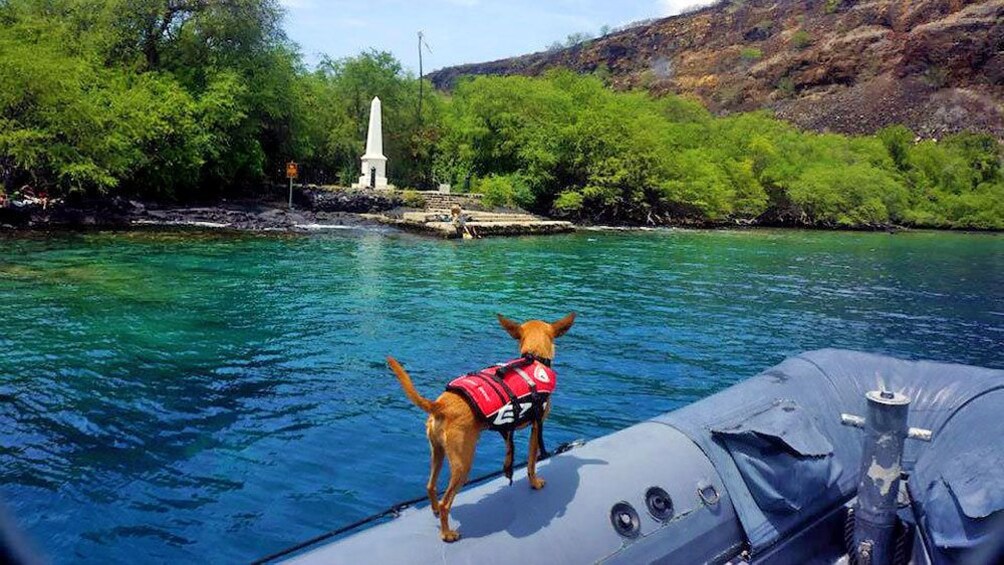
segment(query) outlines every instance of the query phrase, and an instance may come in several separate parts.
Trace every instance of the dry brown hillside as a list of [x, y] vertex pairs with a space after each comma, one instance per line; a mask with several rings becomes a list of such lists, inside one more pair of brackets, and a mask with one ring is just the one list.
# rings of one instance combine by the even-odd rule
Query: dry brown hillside
[[891, 123], [904, 123], [924, 137], [938, 137], [953, 131], [978, 130], [1004, 137], [1004, 0], [817, 0], [803, 1], [731, 0], [685, 15], [666, 18], [557, 51], [542, 52], [504, 60], [446, 68], [428, 76], [440, 88], [449, 88], [461, 75], [536, 75], [556, 66], [607, 75], [617, 89], [646, 88], [655, 94], [676, 93], [698, 96], [713, 112], [724, 113], [767, 108], [804, 128], [866, 134]]

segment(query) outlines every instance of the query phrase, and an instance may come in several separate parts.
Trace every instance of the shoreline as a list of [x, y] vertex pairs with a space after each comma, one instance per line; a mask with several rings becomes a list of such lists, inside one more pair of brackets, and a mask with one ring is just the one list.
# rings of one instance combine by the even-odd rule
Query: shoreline
[[151, 230], [162, 228], [185, 228], [250, 232], [266, 232], [307, 233], [326, 230], [374, 227], [381, 225], [361, 212], [316, 209], [308, 202], [295, 202], [291, 210], [286, 204], [271, 200], [244, 199], [194, 205], [167, 205], [115, 198], [86, 202], [74, 205], [58, 204], [45, 209], [38, 205], [0, 209], [0, 232], [13, 233], [34, 231]]
[[652, 232], [676, 230], [693, 231], [749, 231], [766, 230], [789, 231], [806, 231], [856, 233], [885, 233], [889, 234], [926, 232], [935, 233], [964, 233], [994, 235], [1004, 234], [1004, 230], [992, 229], [962, 228], [945, 228], [921, 226], [853, 227], [776, 224], [728, 224], [698, 225], [682, 223], [651, 226], [591, 225], [582, 225], [576, 224], [576, 230], [584, 232]]
[[[174, 205], [152, 204], [118, 198], [86, 202], [78, 205], [57, 204], [44, 210], [38, 205], [0, 209], [0, 233], [9, 234], [36, 232], [111, 230], [147, 230], [184, 228], [257, 233], [315, 233], [330, 231], [377, 228], [417, 234], [439, 239], [440, 235], [406, 225], [400, 218], [404, 214], [423, 210], [405, 206], [397, 199], [379, 195], [362, 195], [356, 199], [338, 201], [332, 205], [327, 199], [305, 191], [295, 197], [293, 210], [286, 203], [273, 200], [251, 199], [225, 201], [196, 205]], [[919, 231], [963, 233], [1001, 234], [1004, 230], [915, 226], [827, 226], [772, 223], [679, 221], [655, 225], [604, 224], [572, 224], [572, 231], [597, 232], [639, 232], [681, 230], [707, 231], [720, 230], [757, 230], [766, 229], [789, 230], [898, 233]], [[548, 235], [547, 231], [527, 230], [527, 233], [508, 233], [501, 236]]]

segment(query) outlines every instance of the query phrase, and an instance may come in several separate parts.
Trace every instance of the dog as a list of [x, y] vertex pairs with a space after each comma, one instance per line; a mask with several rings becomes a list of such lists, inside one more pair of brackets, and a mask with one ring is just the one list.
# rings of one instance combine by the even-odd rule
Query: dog
[[[539, 409], [531, 420], [521, 421], [528, 404], [520, 404], [509, 386], [492, 384], [484, 374], [491, 371], [513, 370], [525, 379], [536, 401], [537, 395], [534, 380], [551, 385], [549, 390], [553, 390], [555, 374], [549, 369], [555, 353], [554, 340], [568, 332], [577, 317], [574, 312], [553, 323], [533, 319], [520, 324], [498, 313], [499, 324], [519, 343], [520, 359], [500, 368], [488, 369], [456, 379], [447, 390], [434, 401], [422, 397], [415, 388], [409, 375], [393, 357], [388, 357], [387, 362], [399, 381], [406, 395], [414, 404], [427, 413], [426, 430], [431, 452], [431, 471], [427, 486], [427, 491], [433, 513], [440, 521], [442, 541], [449, 543], [458, 540], [461, 534], [449, 528], [449, 514], [456, 494], [466, 482], [473, 463], [477, 441], [484, 430], [495, 428], [501, 422], [510, 424], [506, 443], [505, 468], [510, 481], [513, 457], [512, 429], [520, 429], [532, 424], [527, 467], [527, 475], [531, 489], [538, 490], [544, 487], [545, 481], [536, 475], [537, 457], [543, 449], [542, 429], [544, 420], [550, 412], [549, 392], [543, 403], [534, 403]], [[504, 389], [512, 399], [493, 421], [485, 419], [470, 396], [464, 396], [453, 384], [465, 379], [484, 379], [484, 387], [501, 395]], [[450, 468], [450, 480], [442, 498], [437, 500], [437, 483], [445, 456]]]

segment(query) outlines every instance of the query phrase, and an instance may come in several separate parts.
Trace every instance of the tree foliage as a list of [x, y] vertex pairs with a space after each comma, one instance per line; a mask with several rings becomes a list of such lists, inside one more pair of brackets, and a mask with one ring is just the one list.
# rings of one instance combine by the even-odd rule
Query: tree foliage
[[261, 180], [270, 157], [288, 148], [291, 107], [288, 85], [297, 77], [299, 60], [281, 31], [281, 12], [275, 2], [258, 0], [166, 0], [12, 0], [0, 6], [0, 159], [5, 185], [24, 183], [61, 192], [102, 192], [113, 188], [136, 193], [182, 194]]
[[445, 109], [437, 172], [452, 183], [468, 174], [485, 179], [492, 194], [510, 194], [501, 200], [520, 203], [536, 211], [596, 222], [658, 223], [664, 221], [724, 222], [753, 220], [815, 226], [862, 227], [895, 224], [959, 228], [1004, 228], [1004, 178], [1000, 142], [986, 135], [962, 134], [939, 141], [914, 142], [915, 135], [900, 125], [872, 136], [858, 137], [803, 132], [762, 112], [714, 118], [697, 102], [674, 96], [654, 98], [642, 93], [619, 93], [606, 89], [599, 78], [555, 70], [541, 78], [507, 77], [480, 77], [460, 83]]
[[359, 158], [363, 153], [371, 101], [375, 97], [382, 99], [384, 150], [391, 168], [389, 173], [395, 182], [403, 186], [428, 186], [431, 182], [432, 161], [435, 154], [442, 103], [441, 97], [434, 94], [431, 85], [425, 85], [421, 116], [418, 112], [419, 94], [415, 77], [405, 71], [393, 56], [386, 52], [368, 51], [356, 57], [335, 60], [325, 59], [314, 72], [306, 74], [301, 79], [303, 136], [299, 153], [314, 181], [348, 184], [359, 178]]
[[[361, 153], [370, 99], [377, 94], [384, 99], [387, 146], [398, 180], [406, 184], [427, 184], [436, 136], [418, 118], [415, 82], [388, 53], [369, 52], [348, 60], [326, 61], [311, 73], [304, 68], [295, 45], [288, 41], [281, 27], [282, 13], [277, 0], [12, 0], [0, 4], [0, 180], [8, 191], [25, 185], [55, 193], [118, 193], [181, 198], [208, 196], [278, 178], [287, 159], [305, 160], [312, 181], [346, 182]], [[428, 98], [423, 109], [424, 123], [435, 124], [439, 98]]]
[[487, 201], [585, 221], [627, 223], [762, 221], [824, 226], [876, 226], [895, 224], [956, 228], [1004, 228], [1004, 174], [1000, 141], [985, 135], [963, 134], [940, 140], [920, 140], [904, 126], [893, 126], [866, 138], [803, 132], [762, 112], [714, 118], [700, 103], [686, 98], [611, 91], [604, 83], [604, 68], [587, 77], [557, 70], [542, 77], [482, 77], [462, 81], [451, 95], [437, 93], [427, 84], [420, 102], [418, 81], [388, 53], [372, 51], [307, 68], [282, 29], [282, 11], [277, 0], [0, 0], [0, 191], [29, 186], [56, 194], [115, 194], [184, 199], [210, 197], [281, 179], [285, 160], [299, 160], [305, 181], [345, 185], [357, 179], [372, 97], [383, 100], [385, 144], [391, 181], [402, 187], [429, 187], [442, 181], [484, 192]]

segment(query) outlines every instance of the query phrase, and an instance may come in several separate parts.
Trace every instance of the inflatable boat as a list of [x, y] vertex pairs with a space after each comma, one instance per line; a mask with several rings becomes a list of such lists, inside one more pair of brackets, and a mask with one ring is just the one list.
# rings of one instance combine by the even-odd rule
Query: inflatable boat
[[538, 467], [548, 486], [539, 491], [530, 490], [524, 473], [517, 473], [514, 485], [501, 478], [465, 489], [456, 499], [451, 518], [463, 537], [450, 545], [439, 540], [438, 523], [425, 504], [408, 507], [376, 526], [279, 555], [279, 560], [304, 565], [351, 563], [508, 565], [551, 564], [733, 563], [984, 564], [1004, 562], [1004, 371], [941, 363], [908, 361], [850, 351], [820, 350], [793, 357], [761, 374], [696, 403], [555, 455]]

